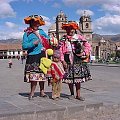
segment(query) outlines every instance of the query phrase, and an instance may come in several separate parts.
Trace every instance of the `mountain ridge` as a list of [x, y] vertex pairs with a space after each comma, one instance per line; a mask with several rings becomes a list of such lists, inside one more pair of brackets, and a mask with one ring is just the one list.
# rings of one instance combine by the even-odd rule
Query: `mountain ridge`
[[102, 39], [102, 38], [106, 40], [110, 40], [114, 42], [120, 42], [120, 34], [112, 35], [103, 35], [97, 34], [93, 34], [93, 40], [98, 40]]
[[[112, 35], [103, 35], [97, 34], [93, 34], [93, 40], [94, 40], [98, 41], [102, 39], [102, 38], [106, 40], [110, 40], [114, 42], [120, 42], [120, 34]], [[2, 40], [1, 38], [0, 43], [10, 43], [8, 44], [13, 43], [21, 43], [22, 41], [22, 39], [15, 39], [11, 38], [11, 39]]]
[[0, 43], [10, 43], [8, 44], [17, 43], [21, 43], [23, 41], [20, 39], [16, 39], [10, 38], [12, 39], [0, 40]]

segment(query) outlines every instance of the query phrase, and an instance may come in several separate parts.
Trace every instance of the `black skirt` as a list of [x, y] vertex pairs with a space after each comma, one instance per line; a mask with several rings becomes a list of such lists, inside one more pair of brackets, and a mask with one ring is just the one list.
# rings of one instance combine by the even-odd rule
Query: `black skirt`
[[40, 59], [43, 57], [45, 57], [45, 53], [43, 50], [40, 54], [32, 55], [28, 55], [26, 61], [24, 73], [24, 82], [40, 81], [45, 81], [46, 80], [45, 76], [42, 71], [41, 71], [39, 67], [40, 63]]
[[68, 60], [69, 58], [68, 54], [64, 56], [66, 63], [68, 63], [68, 68], [65, 75], [64, 76], [63, 82], [66, 83], [80, 83], [85, 82], [91, 80], [92, 80], [89, 67], [87, 63], [88, 62], [83, 62], [82, 59], [81, 59], [78, 57], [74, 55], [74, 60], [73, 65], [69, 64], [69, 62], [66, 62], [71, 60]]

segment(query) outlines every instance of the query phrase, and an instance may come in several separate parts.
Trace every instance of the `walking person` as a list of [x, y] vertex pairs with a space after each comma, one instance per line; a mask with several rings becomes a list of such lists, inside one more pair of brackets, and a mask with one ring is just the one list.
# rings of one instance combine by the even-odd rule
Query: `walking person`
[[39, 82], [40, 90], [40, 96], [43, 97], [47, 97], [47, 96], [44, 92], [44, 83], [46, 80], [45, 76], [42, 71], [41, 71], [39, 67], [40, 63], [40, 59], [43, 57], [45, 57], [45, 53], [44, 49], [45, 49], [42, 43], [43, 43], [42, 40], [43, 35], [45, 38], [49, 39], [49, 35], [48, 37], [45, 32], [41, 29], [39, 29], [39, 26], [45, 25], [45, 22], [41, 16], [37, 15], [32, 15], [30, 16], [29, 16], [24, 19], [25, 23], [25, 24], [29, 24], [29, 26], [25, 31], [23, 37], [22, 46], [23, 50], [27, 50], [27, 55], [28, 53], [27, 57], [25, 67], [24, 82], [27, 82], [31, 84], [31, 88], [29, 96], [29, 100], [33, 99], [35, 90], [36, 88], [37, 83]]
[[13, 57], [9, 56], [8, 60], [9, 58], [8, 63], [9, 68], [12, 68], [13, 62], [12, 63], [12, 58]]

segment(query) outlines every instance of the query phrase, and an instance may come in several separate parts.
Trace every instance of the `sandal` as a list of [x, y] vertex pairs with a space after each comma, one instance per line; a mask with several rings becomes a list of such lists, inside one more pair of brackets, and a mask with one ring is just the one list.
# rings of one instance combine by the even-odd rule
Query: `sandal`
[[81, 101], [85, 101], [85, 98], [76, 96], [76, 99]]
[[47, 97], [49, 96], [45, 94], [44, 95], [40, 95], [40, 97], [48, 98]]
[[28, 99], [30, 100], [35, 100], [33, 98], [35, 97], [33, 96], [29, 96]]
[[60, 97], [57, 97], [57, 99], [62, 100], [64, 100]]
[[71, 100], [75, 99], [74, 95], [71, 95], [67, 97], [69, 98], [67, 99]]
[[52, 98], [52, 100], [58, 101], [60, 99], [56, 97], [57, 98]]

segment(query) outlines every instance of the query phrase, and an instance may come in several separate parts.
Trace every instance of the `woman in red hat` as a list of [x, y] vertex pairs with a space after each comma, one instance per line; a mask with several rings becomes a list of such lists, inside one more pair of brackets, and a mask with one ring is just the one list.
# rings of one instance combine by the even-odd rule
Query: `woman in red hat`
[[40, 62], [40, 58], [44, 57], [45, 56], [45, 52], [44, 49], [45, 49], [42, 43], [43, 43], [43, 39], [42, 39], [44, 35], [44, 39], [49, 39], [49, 35], [48, 37], [45, 32], [41, 29], [39, 29], [39, 26], [45, 25], [45, 22], [41, 16], [36, 15], [32, 15], [28, 17], [27, 16], [24, 20], [26, 25], [27, 23], [29, 26], [25, 31], [23, 37], [22, 46], [23, 50], [27, 50], [27, 58], [25, 66], [24, 82], [32, 83], [31, 84], [31, 90], [29, 96], [29, 100], [33, 99], [35, 90], [37, 83], [38, 82], [39, 82], [40, 90], [40, 96], [43, 97], [47, 97], [47, 96], [44, 92], [44, 83], [46, 80], [46, 79], [43, 73], [39, 68]]
[[[69, 86], [70, 91], [71, 95], [70, 94], [69, 99], [71, 99], [75, 97], [75, 98], [79, 100], [84, 101], [84, 100], [83, 96], [82, 98], [80, 93], [81, 83], [89, 80], [90, 80], [89, 77], [90, 77], [88, 68], [84, 65], [84, 61], [82, 61], [86, 59], [86, 56], [84, 59], [82, 58], [84, 54], [85, 53], [89, 54], [90, 50], [89, 48], [89, 50], [83, 45], [87, 42], [84, 38], [84, 42], [85, 40], [84, 44], [83, 42], [83, 38], [82, 40], [80, 39], [85, 37], [81, 36], [81, 37], [82, 38], [78, 38], [78, 36], [80, 37], [80, 35], [78, 35], [77, 38], [73, 38], [78, 34], [75, 34], [79, 28], [77, 24], [78, 23], [72, 22], [70, 22], [62, 25], [62, 29], [66, 30], [67, 34], [67, 35], [64, 36], [63, 44], [64, 42], [63, 46], [60, 47], [62, 48], [60, 48], [64, 57], [63, 58], [65, 59], [63, 59], [68, 65], [68, 67], [66, 71], [66, 75], [64, 79], [63, 78], [63, 82], [67, 83]], [[74, 95], [74, 83], [76, 87], [76, 98]], [[87, 51], [89, 52], [85, 52], [85, 50]], [[83, 43], [82, 45], [81, 43], [82, 43]], [[88, 47], [90, 48], [90, 46]]]

